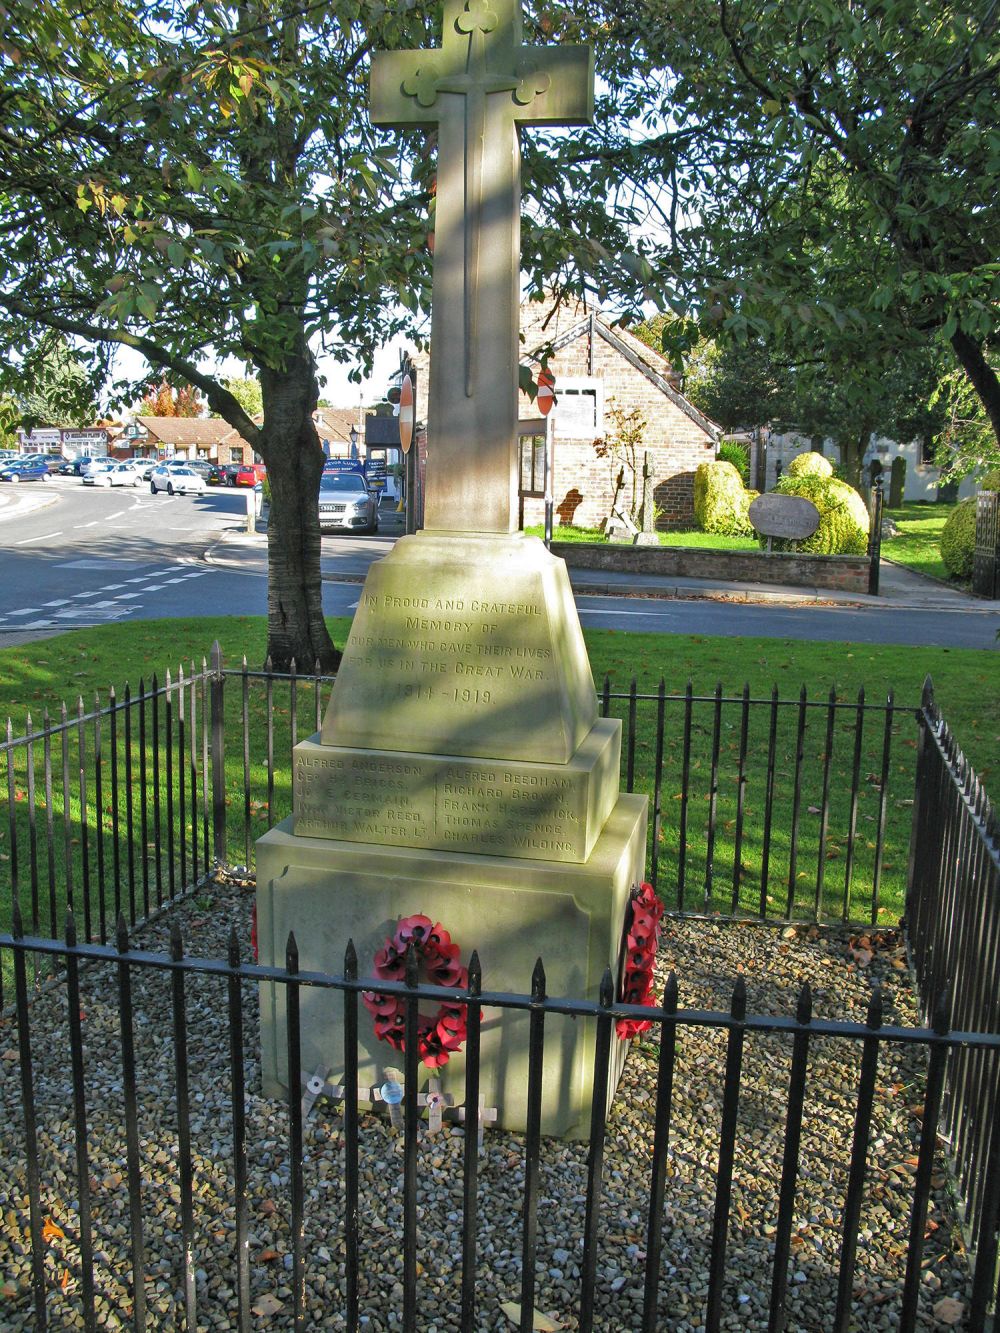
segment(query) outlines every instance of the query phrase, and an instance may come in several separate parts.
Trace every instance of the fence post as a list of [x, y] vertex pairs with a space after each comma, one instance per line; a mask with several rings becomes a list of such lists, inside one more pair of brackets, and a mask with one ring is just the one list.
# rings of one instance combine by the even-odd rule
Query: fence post
[[869, 557], [869, 568], [868, 591], [869, 595], [879, 595], [879, 573], [882, 533], [883, 495], [882, 479], [879, 475], [873, 482], [870, 503], [870, 525], [868, 551]]
[[226, 834], [224, 729], [224, 692], [225, 678], [220, 644], [215, 640], [211, 650], [210, 707], [212, 776], [212, 805], [213, 855], [216, 863], [225, 862], [227, 841]]
[[1000, 597], [1000, 490], [980, 491], [976, 499], [976, 521], [972, 589], [975, 595], [991, 599]]
[[922, 845], [923, 812], [921, 799], [925, 780], [930, 727], [933, 723], [933, 713], [935, 708], [932, 679], [929, 673], [925, 678], [922, 692], [921, 705], [916, 714], [918, 733], [914, 779], [914, 791], [907, 873], [906, 894], [902, 924], [905, 933], [912, 927], [913, 914], [916, 901], [918, 871], [922, 868], [922, 857], [925, 850]]

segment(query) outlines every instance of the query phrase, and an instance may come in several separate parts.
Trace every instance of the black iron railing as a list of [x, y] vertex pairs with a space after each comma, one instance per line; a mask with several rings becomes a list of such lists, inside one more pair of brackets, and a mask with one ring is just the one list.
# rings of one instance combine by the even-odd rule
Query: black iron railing
[[[213, 659], [99, 700], [87, 711], [82, 700], [16, 735], [10, 721], [0, 745], [0, 846], [9, 858], [11, 896], [0, 887], [0, 925], [10, 924], [10, 897], [19, 897], [30, 933], [58, 935], [66, 910], [74, 910], [82, 938], [107, 942], [119, 913], [133, 926], [200, 883], [214, 863], [253, 867], [255, 839], [292, 811], [290, 752], [297, 741], [319, 729], [333, 679], [321, 675], [225, 668], [217, 654]], [[797, 697], [724, 695], [721, 685], [710, 691], [639, 692], [635, 680], [619, 688], [604, 680], [599, 710], [623, 719], [622, 786], [651, 798], [647, 874], [672, 911], [783, 920], [894, 922], [902, 908], [912, 789], [913, 710], [859, 695], [810, 700], [803, 685]]]
[[[167, 954], [136, 951], [122, 919], [114, 946], [76, 943], [72, 924], [64, 941], [0, 934], [0, 954], [13, 959], [21, 1121], [9, 1117], [3, 1132], [7, 1155], [20, 1140], [34, 1327], [97, 1326], [95, 1287], [122, 1289], [120, 1313], [137, 1329], [154, 1326], [148, 1295], [165, 1253], [179, 1255], [179, 1271], [170, 1275], [189, 1329], [219, 1315], [219, 1300], [196, 1275], [208, 1264], [228, 1281], [236, 1328], [249, 1328], [262, 1280], [250, 1257], [251, 1236], [265, 1207], [287, 1219], [289, 1327], [305, 1328], [316, 1282], [335, 1251], [345, 1282], [323, 1288], [330, 1319], [353, 1331], [385, 1307], [377, 1279], [365, 1264], [358, 1219], [376, 1206], [363, 1165], [357, 1096], [343, 1095], [335, 1120], [342, 1191], [336, 1207], [304, 1189], [304, 1073], [299, 1056], [299, 992], [303, 986], [335, 989], [344, 995], [345, 1088], [357, 1087], [358, 995], [367, 985], [349, 945], [342, 974], [301, 973], [291, 936], [284, 968], [267, 968], [245, 961], [234, 932], [226, 960], [188, 958], [176, 928]], [[540, 960], [528, 995], [484, 992], [474, 958], [467, 992], [417, 984], [415, 966], [404, 982], [378, 984], [405, 1000], [409, 1038], [403, 1059], [403, 1088], [419, 1088], [417, 1006], [460, 998], [468, 1012], [462, 1178], [449, 1224], [422, 1222], [421, 1175], [435, 1142], [417, 1124], [422, 1111], [412, 1090], [402, 1098], [401, 1149], [379, 1163], [395, 1180], [402, 1294], [394, 1298], [401, 1328], [413, 1331], [443, 1319], [420, 1274], [448, 1248], [461, 1255], [452, 1298], [462, 1314], [444, 1325], [465, 1330], [482, 1326], [477, 1292], [483, 1273], [479, 1148], [478, 1037], [481, 1025], [510, 1010], [530, 1014], [528, 1127], [520, 1146], [519, 1327], [530, 1330], [541, 1288], [551, 1300], [550, 1282], [537, 1265], [541, 1170], [547, 1162], [546, 1195], [557, 1189], [540, 1132], [546, 1018], [561, 1013], [596, 1019], [591, 1137], [580, 1182], [571, 1184], [581, 1240], [573, 1314], [581, 1330], [595, 1326], [597, 1251], [626, 1233], [641, 1232], [641, 1276], [620, 1309], [602, 1295], [602, 1327], [670, 1328], [689, 1241], [667, 1229], [673, 1154], [684, 1150], [671, 1128], [677, 1060], [699, 1031], [725, 1033], [712, 1203], [703, 1220], [706, 1285], [689, 1317], [716, 1331], [731, 1314], [735, 1295], [727, 1285], [727, 1251], [733, 1234], [733, 1193], [749, 1162], [738, 1156], [744, 1050], [767, 1035], [785, 1048], [782, 1144], [768, 1281], [767, 1328], [786, 1328], [796, 1269], [792, 1256], [816, 1163], [803, 1160], [800, 1137], [815, 1094], [808, 1072], [818, 1044], [834, 1042], [844, 1053], [836, 1061], [856, 1103], [852, 1132], [822, 1145], [831, 1162], [842, 1150], [843, 1197], [835, 1253], [824, 1253], [835, 1281], [819, 1318], [830, 1329], [847, 1330], [856, 1318], [857, 1251], [862, 1214], [883, 1187], [874, 1177], [877, 1090], [904, 1047], [926, 1053], [920, 1136], [913, 1172], [900, 1184], [909, 1214], [907, 1250], [892, 1301], [879, 1307], [905, 1333], [918, 1327], [932, 1182], [939, 1168], [945, 1067], [961, 1053], [998, 1070], [1000, 1035], [951, 1030], [943, 1000], [930, 1027], [908, 1028], [883, 1022], [881, 993], [874, 991], [864, 1023], [814, 1019], [807, 986], [792, 1016], [748, 1014], [745, 981], [737, 980], [728, 1013], [680, 1008], [674, 976], [667, 981], [661, 1010], [616, 1004], [609, 972], [597, 1003], [549, 997]], [[648, 1151], [635, 1155], [635, 1170], [649, 1173], [642, 1222], [613, 1215], [604, 1205], [608, 1055], [618, 1017], [653, 1018], [656, 1056], [655, 1101], [647, 1121]], [[245, 1020], [249, 994], [262, 980], [287, 988], [288, 1099], [282, 1156], [290, 1166], [283, 1179], [251, 1171]], [[117, 1178], [128, 1199], [109, 1217], [89, 1155], [87, 1077], [93, 1073], [80, 1001], [81, 973], [97, 970], [119, 1016], [111, 1076], [123, 1104]], [[217, 982], [226, 997], [214, 1014], [219, 1058], [210, 1084], [226, 1088], [228, 1136], [226, 1196], [206, 1211], [205, 1162], [193, 1145], [192, 1119], [205, 1093], [188, 1079], [188, 996], [199, 981]], [[71, 1090], [65, 1101], [39, 1097], [34, 1078], [41, 1070], [51, 1090], [53, 1054], [33, 1044], [32, 959], [57, 960], [65, 994], [48, 990], [44, 1001], [66, 1007]], [[142, 1053], [134, 990], [150, 972], [166, 976], [171, 1000], [157, 1027], [156, 1042], [173, 1044], [171, 1096], [150, 1101], [141, 1079]], [[995, 1241], [979, 1248], [967, 1327], [982, 1329], [995, 1289]], [[144, 1146], [150, 1138], [170, 1154], [170, 1196], [162, 1198], [144, 1172]], [[53, 1211], [75, 1220], [74, 1234], [58, 1263], [68, 1277], [59, 1283], [46, 1257], [54, 1239], [48, 1228]], [[304, 1240], [319, 1211], [340, 1220], [323, 1259]], [[128, 1229], [110, 1223], [127, 1213]], [[750, 1172], [763, 1165], [750, 1152]]]
[[[956, 1021], [989, 1033], [1000, 1031], [1000, 825], [995, 808], [938, 711], [928, 679], [920, 713], [920, 733], [906, 923], [911, 958], [922, 996], [932, 995], [946, 985], [954, 988]], [[956, 1049], [947, 1065], [947, 1109], [943, 1131], [965, 1208], [970, 1239], [980, 1253], [995, 1263], [1000, 1201], [1000, 1071], [976, 1049]]]

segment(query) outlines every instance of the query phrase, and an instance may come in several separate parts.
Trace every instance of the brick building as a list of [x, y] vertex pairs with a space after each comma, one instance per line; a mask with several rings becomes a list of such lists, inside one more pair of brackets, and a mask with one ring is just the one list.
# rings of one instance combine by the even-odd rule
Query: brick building
[[[702, 414], [679, 392], [676, 376], [666, 359], [600, 313], [575, 302], [553, 309], [551, 302], [530, 302], [521, 307], [522, 362], [537, 373], [543, 353], [551, 347], [548, 365], [555, 378], [556, 403], [550, 415], [550, 460], [555, 522], [590, 527], [603, 526], [611, 514], [616, 476], [623, 462], [613, 448], [618, 420], [636, 410], [645, 423], [636, 449], [640, 500], [643, 450], [650, 450], [659, 527], [686, 527], [693, 524], [693, 477], [698, 464], [715, 456], [721, 429]], [[522, 393], [519, 400], [521, 486], [524, 524], [540, 524], [544, 517], [543, 477], [546, 429], [532, 401]], [[428, 357], [425, 352], [415, 357], [421, 385], [427, 385]], [[629, 477], [623, 503], [631, 503], [631, 481]], [[428, 466], [433, 466], [433, 426]]]
[[[610, 513], [617, 474], [625, 462], [626, 478], [625, 504], [631, 503], [631, 477], [624, 450], [614, 448], [620, 422], [634, 411], [644, 423], [635, 451], [640, 499], [643, 450], [650, 451], [658, 527], [685, 527], [693, 524], [693, 476], [698, 464], [715, 456], [720, 428], [698, 411], [680, 392], [668, 361], [624, 329], [613, 327], [607, 317], [579, 306], [565, 307], [547, 321], [545, 305], [522, 306], [523, 361], [537, 372], [544, 349], [551, 347], [548, 366], [555, 378], [556, 404], [552, 410], [551, 443], [552, 492], [557, 522], [593, 527], [603, 525]], [[524, 499], [524, 523], [541, 523], [545, 504], [538, 497]], [[525, 451], [532, 445], [522, 424], [522, 491], [533, 469]], [[522, 419], [538, 416], [532, 402], [522, 394], [518, 412]]]

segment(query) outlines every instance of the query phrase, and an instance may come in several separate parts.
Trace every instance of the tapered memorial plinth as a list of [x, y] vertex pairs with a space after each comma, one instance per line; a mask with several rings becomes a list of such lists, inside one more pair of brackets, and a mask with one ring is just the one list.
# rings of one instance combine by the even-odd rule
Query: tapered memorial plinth
[[[544, 959], [549, 994], [596, 1000], [605, 968], [618, 975], [623, 920], [630, 890], [643, 876], [647, 801], [619, 793], [620, 722], [597, 717], [595, 690], [564, 565], [533, 538], [422, 533], [400, 542], [368, 577], [321, 733], [298, 745], [293, 760], [294, 814], [257, 843], [260, 961], [280, 965], [288, 932], [294, 929], [303, 970], [339, 971], [348, 938], [356, 943], [361, 977], [373, 975], [373, 959], [401, 917], [419, 913], [443, 924], [465, 960], [477, 949], [487, 990], [527, 992], [536, 957]], [[593, 1069], [593, 1024], [553, 1016], [547, 1023], [542, 1125], [547, 1133], [576, 1137], [588, 1133]], [[485, 1012], [480, 1087], [504, 1128], [524, 1128], [526, 1105], [527, 1020], [522, 1015]], [[309, 989], [301, 993], [304, 1068], [343, 1071], [342, 1009], [339, 994]], [[282, 987], [261, 987], [264, 1091], [283, 1094], [287, 1075]], [[397, 1054], [376, 1038], [372, 1020], [361, 1011], [361, 1082], [377, 1085]], [[461, 1053], [435, 1074], [460, 1103], [465, 1086]], [[615, 1048], [612, 1085], [624, 1053]]]

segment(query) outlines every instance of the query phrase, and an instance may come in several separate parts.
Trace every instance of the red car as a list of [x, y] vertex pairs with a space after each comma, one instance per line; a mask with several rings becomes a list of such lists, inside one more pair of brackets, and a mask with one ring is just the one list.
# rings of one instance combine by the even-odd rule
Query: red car
[[241, 465], [232, 469], [231, 476], [231, 485], [238, 486], [253, 487], [257, 484], [258, 478], [256, 471], [252, 465]]

